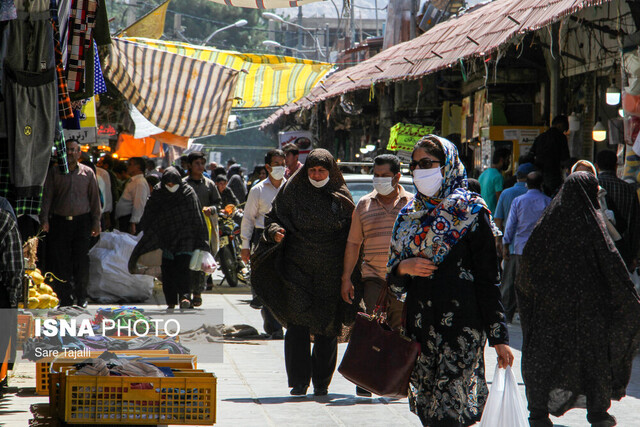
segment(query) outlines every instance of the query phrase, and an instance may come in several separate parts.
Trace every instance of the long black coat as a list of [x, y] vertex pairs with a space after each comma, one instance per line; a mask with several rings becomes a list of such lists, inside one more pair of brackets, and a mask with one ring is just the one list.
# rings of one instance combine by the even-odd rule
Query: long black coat
[[597, 198], [598, 182], [594, 176], [585, 172], [578, 172], [569, 176], [534, 229], [524, 249], [516, 281], [516, 288], [523, 331], [522, 372], [530, 408], [547, 410], [556, 417], [575, 407], [583, 407], [585, 395], [593, 407], [608, 408], [611, 400], [623, 398], [630, 378], [632, 362], [640, 340], [640, 302], [623, 261], [613, 243], [600, 216]]
[[[306, 163], [285, 185], [275, 198], [270, 212], [266, 215], [264, 235], [252, 257], [252, 285], [255, 291], [278, 319], [285, 325], [290, 324], [309, 327], [311, 333], [332, 336], [340, 334], [342, 324], [348, 324], [355, 316], [356, 304], [348, 305], [342, 301], [340, 293], [344, 253], [350, 225], [354, 204], [340, 172], [331, 155], [325, 150], [314, 150], [309, 156]], [[317, 163], [330, 170], [330, 182], [322, 188], [315, 188], [309, 182], [307, 169]], [[284, 228], [286, 237], [279, 245], [272, 241], [275, 231]]]

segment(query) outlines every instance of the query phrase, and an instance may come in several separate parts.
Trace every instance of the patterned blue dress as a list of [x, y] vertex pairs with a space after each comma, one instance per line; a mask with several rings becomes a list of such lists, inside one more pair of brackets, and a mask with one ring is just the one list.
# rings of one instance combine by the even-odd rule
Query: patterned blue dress
[[412, 411], [418, 415], [425, 426], [469, 426], [480, 420], [488, 393], [485, 377], [484, 348], [487, 338], [490, 345], [508, 344], [508, 333], [498, 285], [500, 281], [492, 227], [487, 211], [483, 210], [477, 217], [467, 233], [452, 247], [431, 278], [400, 276], [392, 269], [389, 278], [392, 290], [398, 293], [406, 292], [407, 316], [407, 335], [421, 344], [422, 350], [411, 378], [409, 400]]

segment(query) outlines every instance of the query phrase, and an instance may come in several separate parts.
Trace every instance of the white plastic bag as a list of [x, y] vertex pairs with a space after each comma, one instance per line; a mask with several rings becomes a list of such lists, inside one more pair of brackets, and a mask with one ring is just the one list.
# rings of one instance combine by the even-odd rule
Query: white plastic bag
[[529, 425], [526, 409], [520, 396], [517, 383], [511, 367], [504, 369], [500, 369], [496, 367], [495, 373], [488, 397], [480, 423], [480, 427], [528, 427]]
[[99, 241], [89, 252], [89, 258], [90, 262], [88, 295], [93, 299], [101, 303], [130, 302], [142, 302], [151, 297], [153, 289], [153, 277], [139, 274], [130, 274], [128, 270], [129, 257], [142, 235], [135, 236], [117, 231], [101, 233]]
[[217, 265], [213, 257], [209, 252], [196, 249], [193, 253], [190, 262], [189, 269], [195, 271], [202, 271], [208, 274], [212, 273], [217, 269]]

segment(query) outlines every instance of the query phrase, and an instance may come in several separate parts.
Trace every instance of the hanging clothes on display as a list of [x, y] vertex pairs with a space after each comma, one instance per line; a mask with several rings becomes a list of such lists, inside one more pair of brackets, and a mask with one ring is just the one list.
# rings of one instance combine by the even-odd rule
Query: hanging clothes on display
[[6, 132], [9, 141], [8, 150], [10, 165], [10, 175], [17, 197], [36, 197], [41, 193], [44, 180], [48, 168], [57, 120], [57, 89], [53, 29], [50, 20], [49, 0], [16, 0], [17, 18], [9, 22], [9, 37], [4, 65], [5, 80], [4, 85]]
[[92, 50], [92, 32], [95, 25], [97, 8], [98, 4], [96, 0], [72, 0], [69, 27], [69, 45], [67, 67], [67, 84], [71, 92], [79, 92], [84, 90], [85, 86], [85, 73], [86, 65], [85, 54], [88, 50]]
[[73, 113], [66, 80], [61, 42], [59, 29], [60, 23], [57, 4], [57, 0], [51, 0], [50, 7], [51, 20], [53, 28], [55, 54], [58, 91], [58, 107], [60, 119], [65, 119], [73, 117]]
[[107, 92], [105, 80], [102, 72], [97, 45], [94, 41], [94, 95], [102, 94]]

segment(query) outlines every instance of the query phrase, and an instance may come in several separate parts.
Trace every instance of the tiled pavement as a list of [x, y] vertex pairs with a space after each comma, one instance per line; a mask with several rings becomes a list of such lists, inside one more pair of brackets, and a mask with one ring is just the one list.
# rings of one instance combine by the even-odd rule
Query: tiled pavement
[[[362, 425], [373, 426], [420, 425], [418, 418], [410, 412], [406, 400], [391, 400], [383, 398], [355, 398], [355, 387], [336, 372], [327, 397], [316, 398], [311, 394], [304, 398], [291, 398], [287, 385], [283, 351], [283, 341], [262, 340], [228, 344], [224, 344], [224, 363], [199, 363], [199, 368], [215, 373], [218, 378], [217, 426], [358, 426]], [[30, 388], [35, 386], [33, 364], [21, 364], [13, 373], [10, 392], [0, 402], [0, 425], [15, 427], [28, 426], [32, 417], [30, 408], [33, 403], [48, 403], [48, 398], [35, 396]], [[204, 308], [223, 308], [225, 324], [251, 324], [261, 331], [262, 320], [259, 311], [251, 309], [248, 304], [249, 296], [240, 288], [230, 293], [230, 289], [223, 287], [224, 293], [204, 293]], [[640, 426], [640, 359], [637, 356], [627, 398], [613, 404], [610, 412], [618, 418], [619, 426], [628, 427]], [[580, 427], [589, 425], [585, 418], [586, 410], [572, 410], [563, 417], [554, 420], [556, 426]], [[520, 372], [520, 351], [521, 334], [518, 326], [509, 326], [516, 358], [514, 371], [520, 385], [520, 391], [524, 400], [524, 389]], [[487, 378], [490, 382], [494, 374], [496, 356], [493, 349], [487, 348], [485, 353], [487, 362]], [[342, 357], [347, 344], [340, 344], [338, 360]]]

